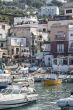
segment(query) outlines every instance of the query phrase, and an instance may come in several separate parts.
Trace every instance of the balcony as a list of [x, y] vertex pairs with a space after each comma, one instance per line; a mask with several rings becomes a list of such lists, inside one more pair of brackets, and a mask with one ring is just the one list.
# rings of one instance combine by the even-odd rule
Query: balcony
[[60, 50], [62, 51], [57, 51], [58, 54], [64, 54], [64, 50]]
[[56, 35], [55, 38], [56, 41], [64, 41], [65, 40], [65, 36]]
[[73, 53], [73, 48], [69, 48], [68, 52], [71, 53]]
[[58, 41], [64, 41], [66, 37], [65, 32], [63, 31], [58, 31], [55, 35], [55, 40]]

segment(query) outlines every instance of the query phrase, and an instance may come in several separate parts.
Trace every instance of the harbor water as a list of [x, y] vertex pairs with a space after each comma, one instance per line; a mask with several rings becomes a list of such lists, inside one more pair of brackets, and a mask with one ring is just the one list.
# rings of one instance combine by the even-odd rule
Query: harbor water
[[73, 90], [73, 84], [71, 84], [65, 83], [60, 85], [54, 86], [45, 87], [41, 84], [43, 83], [35, 83], [35, 86], [36, 90], [39, 95], [37, 102], [35, 103], [20, 107], [11, 109], [7, 109], [10, 110], [60, 110], [60, 109], [56, 104], [56, 102], [58, 99], [70, 96], [70, 94]]

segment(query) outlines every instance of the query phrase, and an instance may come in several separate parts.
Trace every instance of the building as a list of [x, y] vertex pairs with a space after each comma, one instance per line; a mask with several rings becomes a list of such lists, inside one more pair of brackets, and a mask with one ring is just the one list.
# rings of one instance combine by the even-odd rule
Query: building
[[63, 26], [64, 25], [73, 24], [73, 19], [70, 17], [67, 18], [65, 15], [64, 18], [60, 17], [56, 18], [52, 20], [49, 20], [48, 23], [48, 31], [51, 31], [51, 26], [60, 25], [58, 26], [62, 25]]
[[69, 44], [68, 47], [68, 52], [70, 55], [73, 54], [73, 25], [68, 25], [68, 35], [69, 39], [68, 37]]
[[8, 31], [10, 27], [8, 24], [4, 23], [0, 23], [0, 47], [2, 54], [3, 55], [8, 54], [7, 43]]
[[24, 24], [38, 24], [38, 22], [37, 17], [33, 17], [32, 16], [28, 17], [14, 17], [14, 25], [21, 24], [19, 25]]
[[56, 6], [42, 6], [39, 12], [39, 15], [42, 16], [50, 16], [59, 15], [59, 8]]
[[[38, 25], [36, 24], [37, 25], [33, 24], [16, 24], [18, 25], [13, 25], [15, 26], [11, 27], [9, 34], [8, 43], [9, 46], [8, 51], [9, 49], [9, 53], [11, 56], [20, 55], [21, 56], [26, 54], [26, 56], [30, 54], [31, 54], [32, 46], [31, 48], [32, 44], [33, 37], [35, 37], [36, 37], [37, 33], [37, 29]], [[32, 35], [33, 33], [33, 36]]]
[[[39, 45], [37, 45], [37, 48], [40, 44], [41, 42], [41, 46], [43, 52], [44, 51], [50, 52], [50, 43], [49, 39], [48, 26], [48, 20], [46, 19], [47, 20], [43, 19], [39, 19], [38, 28], [38, 34], [37, 41]], [[40, 48], [39, 46], [38, 51]]]
[[54, 25], [56, 26], [52, 26], [51, 29], [50, 37], [51, 43], [51, 54], [55, 56], [53, 57], [63, 56], [67, 56], [68, 54], [68, 29], [67, 25]]

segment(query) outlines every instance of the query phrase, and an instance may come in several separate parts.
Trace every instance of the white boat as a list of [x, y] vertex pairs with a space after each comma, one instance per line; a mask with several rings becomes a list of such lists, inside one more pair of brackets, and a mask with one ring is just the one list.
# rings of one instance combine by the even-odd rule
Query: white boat
[[34, 87], [34, 78], [29, 76], [30, 77], [17, 76], [19, 77], [15, 77], [13, 80], [14, 83], [23, 82], [24, 85], [27, 86], [29, 85], [30, 87]]
[[28, 86], [32, 87], [34, 86], [34, 78], [30, 75], [32, 74], [29, 74], [27, 66], [26, 68], [21, 67], [23, 68], [21, 68], [16, 70], [16, 72], [11, 74], [12, 80], [14, 83], [22, 82], [26, 85], [30, 85]]
[[62, 109], [65, 109], [63, 108], [67, 109], [67, 108], [71, 110], [73, 110], [73, 92], [72, 92], [70, 97], [66, 98], [60, 99], [57, 101], [57, 105]]
[[6, 74], [2, 73], [4, 74], [0, 74], [0, 89], [3, 89], [7, 87], [9, 83], [10, 85], [12, 83], [11, 79], [10, 74]]
[[20, 106], [27, 104], [31, 102], [33, 102], [37, 100], [38, 95], [33, 88], [27, 87], [22, 87], [17, 85], [13, 85], [12, 87], [12, 85], [8, 87], [7, 88], [2, 90], [0, 94], [0, 109], [2, 110], [3, 109], [12, 108]]

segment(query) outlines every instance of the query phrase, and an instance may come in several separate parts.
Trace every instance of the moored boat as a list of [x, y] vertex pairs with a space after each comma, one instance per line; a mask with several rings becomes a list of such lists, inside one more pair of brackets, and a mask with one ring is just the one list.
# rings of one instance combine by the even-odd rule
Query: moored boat
[[21, 86], [23, 87], [15, 85], [12, 86], [13, 85], [10, 86], [5, 89], [1, 91], [0, 96], [0, 109], [2, 110], [3, 109], [12, 108], [20, 106], [27, 104], [31, 102], [35, 102], [37, 99], [38, 94], [37, 94], [33, 88], [27, 87]]
[[22, 67], [18, 69], [13, 73], [11, 74], [12, 80], [14, 83], [22, 82], [26, 85], [29, 85], [31, 87], [32, 86], [33, 88], [34, 84], [34, 79], [30, 73], [29, 75], [28, 67], [24, 68], [25, 67]]
[[70, 97], [66, 98], [60, 99], [57, 101], [57, 105], [62, 109], [63, 109], [67, 110], [68, 107], [68, 110], [72, 110], [73, 110], [73, 92], [72, 92]]
[[4, 89], [5, 88], [10, 84], [12, 83], [11, 79], [10, 74], [0, 74], [0, 89]]
[[44, 85], [48, 86], [60, 84], [62, 83], [62, 80], [57, 78], [59, 77], [55, 74], [49, 74], [51, 75], [47, 75], [49, 76], [45, 78], [44, 79], [43, 81]]

